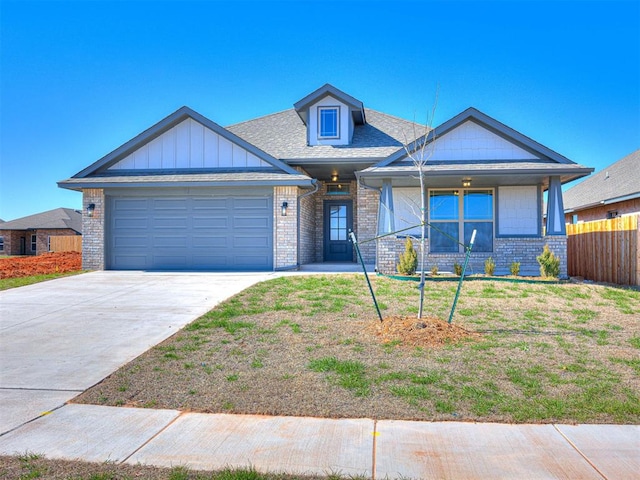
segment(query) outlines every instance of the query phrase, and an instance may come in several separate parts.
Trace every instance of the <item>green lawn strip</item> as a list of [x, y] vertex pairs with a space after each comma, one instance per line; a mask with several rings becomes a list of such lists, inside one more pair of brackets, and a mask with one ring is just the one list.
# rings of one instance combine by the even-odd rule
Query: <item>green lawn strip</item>
[[85, 273], [85, 271], [74, 271], [76, 272], [55, 273], [12, 278], [0, 279], [0, 291], [30, 285], [54, 279], [64, 277]]
[[[640, 347], [640, 327], [631, 316], [621, 315], [619, 303], [634, 311], [640, 309], [640, 298], [631, 290], [607, 294], [607, 287], [593, 285], [472, 282], [465, 284], [453, 324], [482, 333], [480, 340], [446, 345], [440, 348], [404, 345], [400, 339], [383, 343], [366, 329], [378, 321], [364, 278], [356, 275], [320, 276], [283, 277], [258, 284], [229, 299], [123, 369], [116, 388], [109, 388], [108, 382], [93, 388], [86, 396], [107, 404], [155, 405], [166, 408], [292, 415], [349, 416], [407, 419], [454, 419], [517, 422], [543, 422], [640, 423], [640, 409], [637, 352]], [[386, 306], [385, 315], [414, 315], [418, 292], [414, 284], [376, 276], [372, 284], [380, 303]], [[432, 282], [425, 291], [426, 314], [446, 319], [456, 287], [455, 282]], [[288, 400], [279, 404], [279, 396]]]

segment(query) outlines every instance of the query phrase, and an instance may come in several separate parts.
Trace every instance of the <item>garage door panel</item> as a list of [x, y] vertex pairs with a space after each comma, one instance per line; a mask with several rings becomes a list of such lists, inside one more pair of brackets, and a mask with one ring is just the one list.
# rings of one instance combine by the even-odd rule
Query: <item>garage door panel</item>
[[128, 254], [126, 255], [115, 255], [112, 261], [113, 263], [112, 268], [117, 269], [147, 269], [147, 258], [146, 254], [135, 255], [133, 254]]
[[135, 248], [145, 249], [147, 246], [148, 237], [144, 236], [119, 236], [115, 238], [113, 243], [115, 247], [120, 248], [132, 249]]
[[239, 267], [250, 268], [267, 268], [270, 264], [270, 258], [266, 256], [254, 255], [243, 255], [234, 257], [234, 264]]
[[162, 228], [173, 229], [180, 228], [184, 229], [188, 228], [188, 220], [185, 216], [181, 217], [172, 216], [170, 217], [154, 217], [152, 220], [152, 224], [154, 228]]
[[229, 201], [227, 198], [193, 198], [193, 207], [195, 211], [204, 210], [213, 210], [211, 211], [220, 210], [227, 210]]
[[225, 229], [229, 227], [229, 222], [227, 216], [218, 216], [200, 217], [193, 217], [193, 228], [221, 229]]
[[154, 199], [153, 202], [153, 207], [156, 211], [160, 212], [170, 210], [175, 210], [187, 212], [188, 208], [187, 199]]
[[263, 248], [267, 247], [271, 244], [270, 239], [265, 236], [258, 237], [254, 236], [246, 235], [233, 235], [233, 247], [236, 248]]
[[150, 198], [109, 197], [108, 217], [107, 267], [114, 269], [145, 269], [270, 270], [273, 264], [273, 216], [271, 196], [232, 195], [228, 197], [174, 196], [158, 196]]
[[237, 210], [254, 210], [258, 209], [270, 211], [271, 199], [266, 197], [262, 198], [233, 198], [233, 208]]
[[192, 237], [192, 246], [195, 248], [227, 248], [229, 245], [228, 237], [226, 236], [215, 235], [203, 236], [198, 235]]
[[123, 199], [119, 198], [115, 200], [115, 208], [120, 211], [139, 211], [146, 212], [148, 208], [148, 199]]
[[254, 216], [250, 216], [242, 217], [234, 216], [233, 220], [233, 224], [234, 228], [241, 229], [262, 230], [268, 227], [270, 223], [270, 219], [263, 217]]
[[148, 217], [139, 217], [135, 216], [137, 217], [117, 218], [115, 221], [115, 227], [119, 229], [136, 230], [146, 230], [148, 227]]
[[155, 248], [165, 248], [169, 249], [178, 248], [186, 248], [188, 244], [188, 240], [186, 236], [155, 235], [152, 240], [152, 246]]

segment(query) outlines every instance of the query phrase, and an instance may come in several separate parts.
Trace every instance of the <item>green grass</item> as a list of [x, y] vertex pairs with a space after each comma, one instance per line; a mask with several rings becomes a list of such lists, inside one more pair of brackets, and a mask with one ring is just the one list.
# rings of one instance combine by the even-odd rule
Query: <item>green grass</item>
[[75, 275], [85, 272], [82, 271], [76, 272], [58, 273], [37, 275], [15, 278], [0, 279], [0, 291], [34, 284], [53, 279]]

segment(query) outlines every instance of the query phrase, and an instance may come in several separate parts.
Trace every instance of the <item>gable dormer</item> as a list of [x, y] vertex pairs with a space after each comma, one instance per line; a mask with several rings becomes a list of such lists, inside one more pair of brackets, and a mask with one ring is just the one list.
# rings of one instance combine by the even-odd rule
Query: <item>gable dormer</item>
[[363, 103], [329, 84], [325, 85], [294, 104], [294, 108], [307, 128], [307, 142], [309, 146], [322, 145], [351, 145], [355, 125], [364, 125], [366, 121]]

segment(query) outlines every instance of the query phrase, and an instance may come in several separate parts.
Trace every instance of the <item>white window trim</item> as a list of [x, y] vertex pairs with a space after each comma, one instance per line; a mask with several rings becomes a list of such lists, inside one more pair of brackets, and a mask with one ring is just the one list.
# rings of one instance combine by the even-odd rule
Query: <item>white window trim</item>
[[37, 250], [37, 234], [31, 234], [31, 239], [30, 237], [31, 243], [31, 250], [32, 252], [36, 252]]
[[[459, 197], [463, 198], [458, 203], [458, 220], [434, 220], [435, 223], [457, 223], [459, 240], [464, 244], [464, 225], [465, 221], [464, 214], [464, 193], [471, 191], [491, 191], [493, 202], [492, 220], [491, 218], [493, 239], [491, 252], [483, 252], [486, 253], [491, 253], [495, 251], [496, 227], [497, 208], [495, 188], [488, 188], [473, 187], [469, 188], [434, 188], [428, 189], [427, 195], [428, 215], [428, 223], [432, 224], [430, 207], [431, 191], [458, 191]], [[432, 252], [430, 242], [429, 249], [429, 253], [434, 255], [443, 254], [465, 253], [465, 249], [462, 245], [458, 245], [458, 252]], [[429, 230], [429, 238], [432, 238], [431, 232]], [[488, 222], [490, 220], [481, 220]]]
[[[341, 139], [340, 118], [340, 105], [335, 106], [318, 106], [317, 111], [318, 118], [317, 119], [317, 124], [318, 128], [317, 137], [319, 139]], [[322, 110], [336, 110], [336, 136], [322, 136]]]

